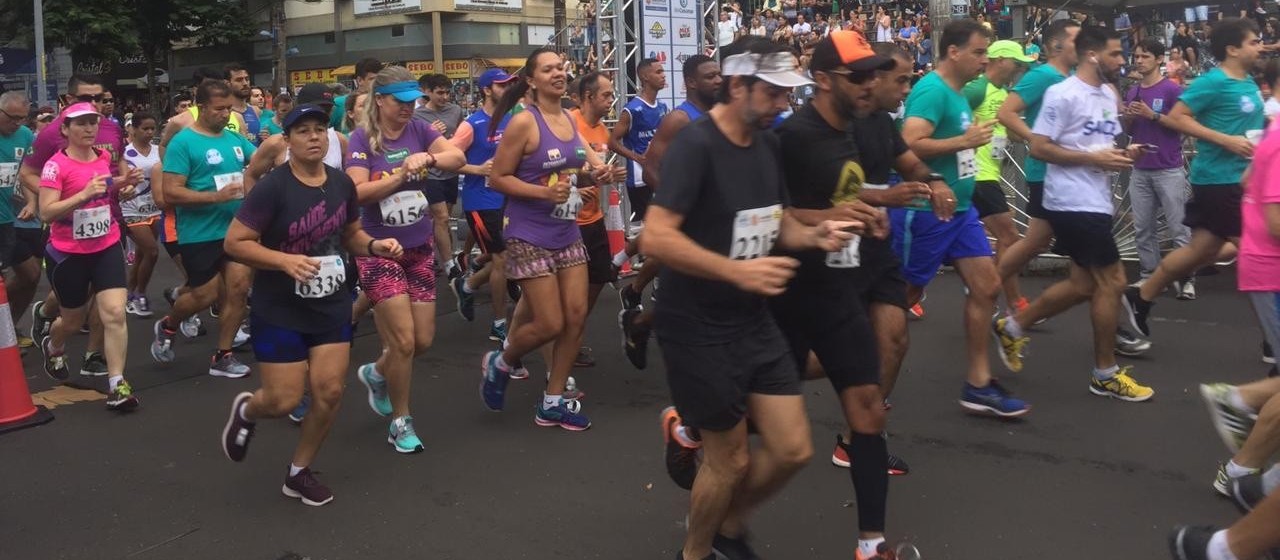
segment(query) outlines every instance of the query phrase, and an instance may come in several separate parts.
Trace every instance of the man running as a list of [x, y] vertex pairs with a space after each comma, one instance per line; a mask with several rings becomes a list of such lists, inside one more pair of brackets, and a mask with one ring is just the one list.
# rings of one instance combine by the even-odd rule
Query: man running
[[[641, 91], [626, 104], [613, 129], [608, 148], [630, 161], [626, 182], [628, 198], [631, 208], [631, 223], [643, 222], [646, 209], [655, 191], [645, 183], [641, 166], [646, 159], [645, 154], [663, 117], [669, 112], [667, 104], [657, 100], [657, 93], [666, 87], [665, 69], [657, 59], [649, 58], [639, 61], [637, 72]], [[634, 243], [626, 254], [635, 255]]]
[[244, 197], [244, 168], [256, 149], [245, 137], [225, 130], [232, 113], [233, 93], [226, 81], [207, 80], [197, 88], [196, 103], [200, 115], [192, 126], [177, 133], [163, 155], [164, 197], [176, 209], [179, 249], [187, 276], [188, 291], [176, 299], [170, 314], [155, 322], [151, 354], [158, 361], [170, 364], [175, 358], [173, 339], [180, 323], [218, 301], [221, 289], [224, 293], [220, 313], [219, 340], [208, 371], [213, 376], [236, 378], [247, 376], [251, 369], [232, 354], [233, 342], [243, 319], [252, 271], [247, 266], [227, 258], [222, 244], [227, 230]]
[[[284, 165], [291, 155], [287, 138], [281, 133], [268, 137], [254, 153], [245, 172], [248, 185], [253, 185], [275, 167]], [[314, 83], [302, 87], [298, 94], [298, 105], [309, 104], [326, 111], [332, 111], [334, 107], [333, 98], [324, 84]], [[329, 127], [326, 133], [328, 140], [324, 163], [332, 167], [341, 169], [348, 142], [347, 136]]]
[[[429, 173], [426, 190], [434, 223], [434, 236], [438, 258], [443, 262], [447, 276], [451, 279], [462, 275], [464, 271], [458, 265], [453, 253], [453, 235], [451, 229], [452, 210], [457, 201], [459, 193], [459, 177], [457, 172], [446, 171], [438, 168], [432, 168]], [[427, 99], [426, 103], [415, 109], [414, 117], [429, 124], [446, 139], [452, 139], [465, 117], [462, 108], [452, 101], [452, 81], [444, 74], [428, 74], [419, 79], [420, 87]], [[474, 318], [463, 315], [468, 322]]]
[[17, 222], [35, 220], [38, 224], [38, 197], [27, 191], [19, 182], [19, 169], [25, 157], [30, 154], [35, 135], [30, 129], [23, 125], [29, 101], [24, 92], [10, 91], [0, 94], [0, 273], [10, 269], [13, 274], [5, 277], [13, 324], [16, 326], [34, 297], [39, 281], [41, 269], [39, 258], [43, 253], [43, 247], [36, 251], [26, 238], [32, 229], [20, 226]]
[[1143, 146], [1131, 143], [1126, 151], [1114, 147], [1116, 135], [1123, 133], [1118, 114], [1119, 100], [1112, 85], [1118, 78], [1125, 59], [1117, 32], [1093, 26], [1082, 28], [1075, 41], [1079, 62], [1075, 75], [1049, 88], [1044, 96], [1042, 109], [1033, 129], [1031, 153], [1047, 164], [1043, 205], [1056, 237], [1054, 251], [1071, 259], [1070, 277], [1051, 286], [1027, 308], [1011, 316], [992, 321], [1005, 364], [1014, 372], [1022, 370], [1022, 350], [1028, 341], [1023, 327], [1089, 300], [1094, 334], [1094, 365], [1089, 392], [1130, 402], [1148, 401], [1155, 393], [1151, 388], [1140, 385], [1130, 374], [1131, 368], [1118, 366], [1113, 352], [1120, 295], [1125, 289], [1125, 273], [1112, 232], [1113, 201], [1110, 175], [1128, 170]]
[[1124, 302], [1131, 325], [1145, 335], [1150, 336], [1148, 320], [1156, 296], [1174, 281], [1192, 276], [1197, 269], [1212, 263], [1226, 242], [1239, 246], [1241, 227], [1241, 177], [1249, 165], [1255, 142], [1261, 139], [1265, 121], [1261, 93], [1250, 73], [1262, 51], [1256, 24], [1252, 20], [1229, 18], [1214, 24], [1210, 37], [1213, 54], [1222, 64], [1193, 81], [1183, 93], [1164, 121], [1174, 130], [1196, 138], [1197, 155], [1192, 161], [1189, 179], [1192, 186], [1192, 196], [1186, 207], [1184, 223], [1192, 230], [1190, 243], [1166, 256], [1153, 273], [1140, 287], [1131, 287], [1124, 292]]
[[966, 333], [967, 373], [960, 403], [966, 410], [1006, 417], [1022, 416], [1029, 411], [1029, 404], [1011, 396], [991, 376], [987, 345], [990, 338], [989, 321], [1000, 286], [989, 243], [971, 202], [976, 174], [975, 149], [990, 142], [995, 121], [974, 122], [968, 103], [961, 93], [963, 86], [980, 74], [987, 61], [988, 30], [973, 20], [953, 20], [944, 27], [939, 44], [940, 60], [936, 70], [920, 80], [907, 99], [902, 135], [910, 149], [945, 180], [946, 185], [932, 182], [933, 196], [928, 206], [891, 210], [893, 245], [902, 260], [908, 287], [908, 303], [915, 304], [944, 261], [951, 261], [968, 288], [963, 322]]
[[260, 109], [249, 103], [253, 91], [249, 71], [240, 64], [234, 63], [224, 66], [224, 78], [230, 83], [233, 93], [233, 104], [232, 109], [243, 120], [245, 127], [241, 130], [242, 134], [256, 146], [261, 142], [262, 119]]

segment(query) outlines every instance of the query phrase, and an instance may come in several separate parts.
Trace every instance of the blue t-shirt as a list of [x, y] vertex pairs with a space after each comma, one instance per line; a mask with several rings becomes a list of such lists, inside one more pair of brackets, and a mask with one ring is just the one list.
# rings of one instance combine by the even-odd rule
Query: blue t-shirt
[[[1245, 136], [1248, 131], [1263, 131], [1265, 122], [1263, 103], [1259, 88], [1251, 78], [1236, 79], [1229, 76], [1219, 68], [1214, 68], [1192, 82], [1179, 98], [1190, 110], [1196, 121], [1208, 128], [1232, 136]], [[1197, 156], [1192, 160], [1189, 177], [1190, 183], [1198, 185], [1238, 184], [1249, 160], [1242, 158], [1214, 143], [1196, 139]]]
[[[1044, 95], [1048, 88], [1061, 82], [1068, 77], [1049, 64], [1043, 64], [1030, 69], [1010, 92], [1019, 95], [1025, 104], [1024, 119], [1029, 128], [1033, 128], [1041, 107]], [[1026, 180], [1030, 182], [1043, 182], [1046, 169], [1045, 162], [1027, 156], [1025, 163]]]
[[[641, 155], [646, 152], [662, 119], [669, 111], [666, 103], [658, 101], [652, 106], [637, 95], [627, 103], [623, 110], [630, 114], [631, 123], [627, 133], [622, 137], [622, 144], [627, 148]], [[627, 187], [643, 186], [642, 173], [638, 164], [633, 162], [629, 165], [626, 183]]]
[[703, 115], [704, 113], [687, 100], [677, 106], [676, 110], [683, 111], [688, 115], [690, 122], [695, 121]]
[[[465, 154], [468, 165], [480, 166], [494, 157], [499, 142], [511, 117], [509, 113], [503, 117], [493, 135], [489, 134], [492, 117], [482, 109], [464, 119], [473, 129], [473, 138]], [[490, 186], [487, 177], [467, 174], [463, 176], [461, 195], [463, 211], [484, 210], [498, 210], [503, 207], [505, 199], [504, 195]]]

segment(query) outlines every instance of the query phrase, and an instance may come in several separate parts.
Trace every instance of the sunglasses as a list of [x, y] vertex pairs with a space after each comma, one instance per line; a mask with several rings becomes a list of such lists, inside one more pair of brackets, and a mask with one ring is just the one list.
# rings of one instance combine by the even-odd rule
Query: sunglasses
[[107, 100], [104, 94], [84, 94], [75, 96], [75, 100], [82, 102], [95, 102], [114, 101], [112, 100]]

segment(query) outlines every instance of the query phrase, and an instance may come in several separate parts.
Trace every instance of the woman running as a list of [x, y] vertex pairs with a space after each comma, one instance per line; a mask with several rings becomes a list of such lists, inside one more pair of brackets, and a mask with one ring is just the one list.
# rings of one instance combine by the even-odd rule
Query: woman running
[[160, 161], [157, 147], [152, 145], [158, 126], [158, 120], [152, 115], [145, 113], [136, 113], [133, 117], [129, 144], [124, 151], [124, 158], [129, 168], [141, 170], [144, 174], [142, 181], [136, 188], [135, 197], [120, 204], [121, 212], [127, 227], [127, 234], [134, 243], [137, 257], [133, 266], [128, 269], [127, 276], [128, 300], [126, 306], [126, 313], [147, 319], [153, 315], [146, 292], [158, 258], [158, 243], [155, 229], [162, 215], [154, 200], [151, 187], [152, 170]]
[[108, 186], [112, 173], [110, 152], [93, 148], [101, 116], [91, 103], [76, 103], [65, 110], [60, 132], [67, 140], [67, 147], [53, 155], [46, 163], [41, 174], [39, 206], [41, 220], [50, 224], [50, 241], [46, 251], [45, 266], [52, 289], [60, 303], [60, 314], [40, 343], [46, 373], [59, 382], [70, 377], [65, 357], [65, 343], [84, 323], [88, 301], [96, 294], [96, 307], [102, 319], [109, 392], [106, 404], [109, 410], [124, 411], [135, 409], [140, 403], [123, 375], [127, 348], [127, 334], [125, 322], [126, 278], [120, 226], [113, 214], [113, 206], [117, 200], [131, 198], [134, 185]]
[[[577, 188], [588, 186], [592, 178], [581, 174], [589, 165], [603, 176], [610, 172], [580, 137], [571, 118], [559, 104], [566, 91], [567, 75], [556, 51], [544, 47], [531, 53], [517, 82], [504, 93], [493, 114], [504, 115], [531, 91], [533, 103], [510, 119], [493, 160], [490, 177], [492, 187], [507, 196], [504, 235], [507, 247], [506, 276], [520, 285], [521, 294], [504, 350], [486, 353], [482, 365], [481, 397], [489, 410], [498, 411], [504, 408], [506, 384], [523, 356], [554, 340], [552, 371], [541, 404], [536, 407], [535, 422], [541, 426], [558, 426], [575, 432], [590, 428], [590, 420], [580, 413], [580, 401], [564, 397], [569, 372], [578, 353], [587, 304], [587, 256], [575, 218], [584, 204]], [[490, 126], [492, 134], [499, 121], [494, 120]]]
[[282, 127], [290, 154], [289, 162], [272, 170], [250, 191], [231, 224], [224, 245], [228, 255], [257, 269], [252, 292], [251, 315], [254, 351], [261, 369], [262, 387], [256, 393], [244, 392], [235, 397], [223, 435], [223, 449], [229, 460], [243, 461], [258, 419], [282, 417], [297, 406], [309, 385], [313, 398], [281, 492], [314, 507], [333, 500], [331, 490], [317, 481], [309, 468], [331, 426], [344, 391], [344, 378], [349, 364], [351, 329], [345, 260], [348, 254], [396, 259], [403, 253], [396, 239], [375, 240], [360, 228], [355, 186], [340, 170], [324, 164], [330, 141], [327, 111], [315, 105], [300, 105], [283, 118]]
[[433, 228], [425, 192], [427, 170], [432, 167], [455, 172], [465, 164], [464, 154], [425, 122], [413, 118], [414, 103], [423, 95], [412, 75], [402, 66], [387, 66], [376, 75], [371, 95], [366, 98], [364, 119], [350, 137], [346, 172], [356, 185], [364, 229], [377, 238], [395, 238], [405, 250], [399, 260], [379, 256], [357, 257], [361, 287], [374, 307], [375, 323], [386, 350], [376, 362], [360, 366], [357, 376], [369, 391], [369, 404], [377, 414], [392, 417], [387, 440], [400, 453], [417, 453], [424, 447], [415, 432], [409, 408], [410, 382], [413, 358], [431, 346], [435, 332], [435, 307], [436, 293], [432, 234]]

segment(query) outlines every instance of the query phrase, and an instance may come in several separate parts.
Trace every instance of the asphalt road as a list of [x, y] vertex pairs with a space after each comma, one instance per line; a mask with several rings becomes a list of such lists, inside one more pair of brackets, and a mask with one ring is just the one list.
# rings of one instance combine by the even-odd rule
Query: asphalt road
[[[61, 405], [52, 424], [0, 436], [0, 558], [279, 559], [431, 558], [442, 559], [672, 559], [681, 543], [688, 495], [666, 480], [657, 414], [669, 399], [656, 345], [647, 371], [635, 371], [617, 345], [616, 300], [606, 291], [586, 331], [599, 365], [575, 372], [594, 426], [583, 434], [534, 426], [532, 418], [540, 383], [512, 381], [504, 414], [485, 411], [476, 392], [481, 354], [487, 349], [487, 307], [481, 302], [476, 323], [464, 323], [453, 310], [452, 295], [443, 290], [435, 346], [415, 363], [414, 417], [427, 451], [410, 457], [395, 453], [385, 442], [386, 421], [369, 411], [363, 387], [350, 376], [342, 411], [314, 469], [335, 492], [335, 502], [320, 508], [306, 507], [279, 492], [298, 429], [285, 420], [261, 423], [246, 462], [234, 465], [223, 456], [218, 439], [233, 394], [258, 387], [257, 376], [232, 381], [205, 375], [212, 337], [177, 343], [178, 362], [161, 366], [148, 356], [150, 323], [132, 318], [129, 375], [143, 403], [139, 412], [124, 416], [108, 413], [100, 400]], [[956, 275], [940, 275], [929, 292], [926, 318], [911, 325], [912, 344], [890, 416], [890, 449], [910, 462], [912, 473], [891, 482], [889, 533], [916, 542], [927, 560], [1079, 559], [1166, 559], [1165, 536], [1174, 523], [1230, 523], [1235, 510], [1210, 489], [1216, 463], [1228, 456], [1209, 425], [1195, 386], [1207, 381], [1245, 382], [1266, 372], [1259, 360], [1260, 333], [1245, 298], [1234, 291], [1233, 274], [1202, 279], [1198, 302], [1162, 299], [1153, 312], [1154, 347], [1144, 359], [1131, 360], [1137, 377], [1157, 389], [1153, 403], [1124, 403], [1089, 395], [1090, 333], [1085, 308], [1077, 308], [1035, 330], [1023, 374], [1000, 374], [1006, 385], [1035, 406], [1025, 420], [1012, 422], [968, 416], [957, 405], [962, 379], [961, 285]], [[806, 387], [817, 453], [811, 465], [757, 515], [752, 526], [759, 553], [769, 559], [850, 558], [857, 529], [849, 473], [828, 463], [833, 437], [843, 424], [828, 384], [821, 380]], [[32, 391], [65, 404], [87, 394], [52, 389], [33, 351], [24, 360]], [[364, 321], [350, 367], [374, 357], [380, 348], [370, 320]], [[174, 282], [174, 270], [164, 261], [151, 290], [163, 311], [159, 288]], [[1050, 279], [1027, 278], [1027, 293], [1037, 293]], [[86, 337], [77, 337], [69, 350], [77, 357]]]

